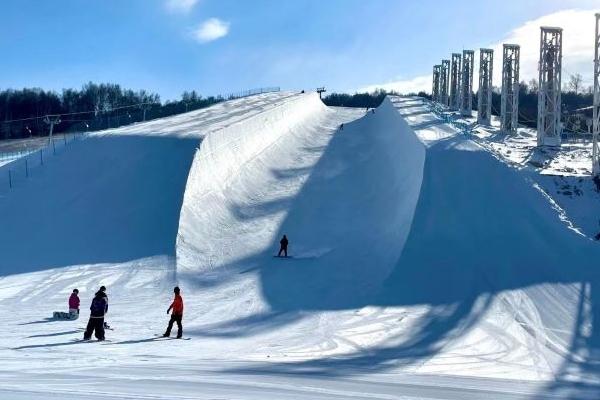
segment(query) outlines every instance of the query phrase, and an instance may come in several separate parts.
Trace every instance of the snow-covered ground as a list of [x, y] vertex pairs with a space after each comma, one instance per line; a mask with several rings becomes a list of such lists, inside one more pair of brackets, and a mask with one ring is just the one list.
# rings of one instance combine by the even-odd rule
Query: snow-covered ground
[[[600, 334], [593, 321], [600, 318], [598, 298], [600, 247], [581, 231], [592, 201], [565, 206], [546, 186], [544, 179], [556, 179], [505, 156], [483, 132], [467, 139], [439, 120], [419, 99], [390, 97], [375, 112], [325, 107], [314, 93], [303, 95], [283, 92], [240, 99], [179, 116], [95, 134], [59, 154], [10, 191], [0, 193], [0, 397], [14, 399], [59, 398], [125, 399], [326, 399], [513, 399], [600, 398]], [[80, 342], [92, 294], [101, 285], [107, 285], [110, 304], [108, 342]], [[168, 321], [167, 310], [175, 283], [182, 288], [185, 304], [184, 341], [159, 339]], [[54, 310], [64, 310], [70, 291], [79, 288], [83, 315], [78, 321], [54, 321], [49, 318]], [[290, 236], [292, 259], [273, 259], [281, 234]]]
[[[567, 139], [558, 147], [537, 147], [537, 135], [535, 129], [520, 127], [516, 135], [508, 135], [501, 132], [499, 118], [493, 117], [491, 127], [476, 126], [471, 139], [503, 162], [520, 171], [523, 175], [536, 182], [543, 191], [561, 208], [561, 212], [568, 214], [568, 219], [578, 231], [587, 236], [593, 238], [600, 234], [600, 189], [593, 181], [591, 175], [591, 168], [592, 146], [591, 141], [586, 141]], [[476, 121], [476, 111], [471, 119], [457, 118], [463, 122], [472, 123]], [[429, 110], [428, 106], [423, 108], [419, 105], [418, 110]], [[453, 131], [450, 127], [449, 132]]]

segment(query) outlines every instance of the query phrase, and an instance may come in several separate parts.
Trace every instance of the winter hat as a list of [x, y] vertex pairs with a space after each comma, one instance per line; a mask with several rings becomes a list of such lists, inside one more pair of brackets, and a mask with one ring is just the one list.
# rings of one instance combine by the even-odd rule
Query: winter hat
[[180, 289], [179, 287], [175, 287], [174, 290], [175, 293], [178, 294], [180, 293]]
[[73, 289], [73, 293], [79, 294], [77, 293], [79, 293], [78, 289]]
[[101, 286], [99, 290], [103, 292], [107, 291], [106, 290], [106, 287], [105, 286]]

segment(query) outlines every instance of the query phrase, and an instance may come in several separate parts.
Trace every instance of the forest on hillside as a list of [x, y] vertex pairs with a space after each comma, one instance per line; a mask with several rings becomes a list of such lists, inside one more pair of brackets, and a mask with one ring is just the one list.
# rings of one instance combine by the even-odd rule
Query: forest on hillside
[[98, 84], [89, 82], [80, 89], [64, 89], [61, 93], [35, 88], [28, 88], [17, 90], [9, 89], [0, 91], [0, 139], [13, 139], [48, 135], [49, 127], [44, 121], [45, 116], [60, 116], [60, 123], [56, 124], [53, 132], [82, 132], [109, 128], [146, 120], [168, 116], [209, 106], [224, 100], [224, 97], [203, 97], [195, 91], [184, 92], [179, 100], [162, 103], [158, 94], [142, 90], [136, 91], [122, 88], [119, 84]]

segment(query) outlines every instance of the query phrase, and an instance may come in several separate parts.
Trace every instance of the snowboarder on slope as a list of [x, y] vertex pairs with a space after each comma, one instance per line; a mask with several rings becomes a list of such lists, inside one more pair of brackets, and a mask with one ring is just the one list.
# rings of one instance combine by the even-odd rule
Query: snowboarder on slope
[[[106, 313], [108, 310], [108, 298], [106, 292], [106, 288], [105, 286], [101, 286], [99, 290], [103, 292], [106, 302]], [[104, 321], [103, 325], [105, 330], [110, 329], [111, 329], [109, 324], [105, 321]]]
[[280, 241], [280, 249], [278, 255], [278, 257], [281, 257], [281, 254], [284, 253], [284, 257], [288, 257], [287, 249], [288, 247], [288, 240], [286, 235], [284, 234], [281, 240]]
[[80, 300], [78, 296], [79, 291], [77, 290], [79, 289], [73, 289], [73, 291], [70, 297], [68, 302], [69, 306], [69, 312], [71, 319], [77, 319], [79, 315]]
[[105, 292], [106, 289], [103, 285], [95, 295], [90, 307], [90, 318], [84, 334], [84, 340], [89, 340], [94, 332], [95, 330], [95, 337], [100, 341], [105, 340], [104, 317], [108, 310], [108, 301]]
[[171, 317], [166, 331], [163, 337], [169, 337], [173, 326], [174, 322], [176, 322], [178, 326], [178, 330], [177, 337], [178, 339], [182, 338], [182, 328], [183, 304], [183, 300], [180, 294], [180, 288], [175, 286], [174, 291], [174, 299], [167, 311], [167, 315], [172, 309]]

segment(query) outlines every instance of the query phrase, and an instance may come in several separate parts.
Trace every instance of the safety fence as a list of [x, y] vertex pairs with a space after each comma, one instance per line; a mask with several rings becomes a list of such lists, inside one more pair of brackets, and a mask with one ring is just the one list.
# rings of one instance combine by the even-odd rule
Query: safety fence
[[571, 132], [563, 132], [561, 135], [561, 139], [562, 143], [574, 143], [591, 144], [593, 141], [593, 136], [591, 133]]
[[10, 162], [28, 155], [32, 153], [34, 150], [28, 150], [23, 151], [19, 151], [7, 152], [0, 153], [0, 165], [3, 164]]
[[445, 123], [449, 124], [462, 133], [462, 134], [469, 135], [473, 133], [477, 125], [477, 122], [470, 123], [466, 122], [460, 115], [451, 112], [447, 109], [438, 103], [429, 100], [423, 99], [425, 103], [434, 114]]
[[[463, 120], [460, 115], [451, 112], [446, 108], [438, 103], [423, 99], [423, 101], [434, 114], [445, 123], [449, 124], [457, 129], [464, 134], [472, 134], [478, 125], [476, 122], [470, 123]], [[562, 143], [577, 144], [589, 144], [593, 142], [593, 137], [591, 133], [580, 131], [565, 131], [561, 135], [561, 139]]]
[[231, 93], [224, 98], [228, 100], [242, 98], [260, 94], [276, 92], [280, 92], [280, 87], [266, 87], [264, 88], [259, 88], [247, 90]]
[[20, 186], [26, 180], [39, 174], [39, 167], [52, 162], [54, 157], [62, 153], [75, 142], [85, 139], [88, 135], [86, 132], [72, 135], [64, 135], [60, 138], [49, 139], [46, 146], [29, 152], [16, 152], [22, 153], [21, 157], [9, 160], [4, 165], [0, 164], [0, 193], [2, 193]]

